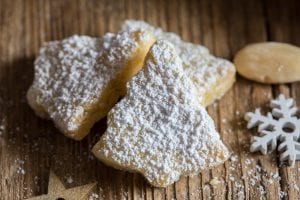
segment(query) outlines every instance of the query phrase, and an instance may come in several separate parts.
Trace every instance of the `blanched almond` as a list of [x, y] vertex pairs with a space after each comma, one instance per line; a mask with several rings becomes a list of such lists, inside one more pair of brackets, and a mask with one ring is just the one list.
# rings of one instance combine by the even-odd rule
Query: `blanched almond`
[[238, 73], [248, 79], [264, 83], [285, 83], [299, 81], [300, 79], [300, 48], [289, 44], [276, 42], [265, 42], [263, 43], [259, 43], [248, 45], [239, 51], [236, 55], [234, 59], [234, 63], [237, 69]]

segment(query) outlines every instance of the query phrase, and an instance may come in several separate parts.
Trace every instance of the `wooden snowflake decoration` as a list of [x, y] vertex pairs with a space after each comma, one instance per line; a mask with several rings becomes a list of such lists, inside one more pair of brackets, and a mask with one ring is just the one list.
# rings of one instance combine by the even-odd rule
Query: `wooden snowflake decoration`
[[253, 137], [251, 144], [250, 151], [253, 152], [259, 151], [263, 154], [275, 150], [278, 144], [277, 150], [280, 152], [280, 162], [284, 162], [287, 161], [289, 165], [294, 165], [295, 161], [300, 159], [300, 145], [299, 141], [300, 135], [300, 119], [295, 116], [298, 109], [293, 106], [294, 101], [290, 98], [285, 98], [282, 94], [276, 99], [271, 101], [272, 112], [267, 113], [267, 117], [261, 114], [260, 109], [256, 109], [254, 113], [250, 112], [246, 113], [245, 117], [248, 122], [247, 128], [249, 129], [258, 126], [259, 137]]

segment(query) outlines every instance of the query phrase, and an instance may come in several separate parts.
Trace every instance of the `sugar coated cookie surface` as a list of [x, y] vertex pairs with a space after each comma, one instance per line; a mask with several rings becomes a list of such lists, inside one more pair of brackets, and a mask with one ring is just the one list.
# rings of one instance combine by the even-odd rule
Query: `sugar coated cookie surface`
[[142, 21], [131, 20], [127, 20], [122, 26], [122, 30], [147, 30], [153, 33], [157, 39], [161, 39], [166, 40], [172, 43], [177, 51], [183, 63], [184, 70], [188, 77], [192, 80], [198, 91], [201, 97], [202, 105], [206, 106], [211, 104], [217, 99], [221, 98], [232, 86], [235, 81], [235, 75], [236, 71], [234, 65], [225, 59], [217, 58], [211, 55], [206, 47], [182, 41], [180, 37], [176, 34], [162, 31], [162, 29], [154, 27]]
[[56, 126], [67, 136], [78, 140], [87, 135], [94, 123], [104, 117], [117, 101], [119, 97], [125, 93], [126, 83], [141, 67], [143, 63], [145, 55], [155, 40], [151, 34], [143, 31], [123, 31], [116, 34], [108, 33], [101, 38], [94, 38], [86, 36], [79, 36], [75, 35], [60, 41], [55, 41], [45, 44], [40, 50], [35, 62], [35, 74], [33, 83], [27, 94], [27, 98], [30, 105], [40, 117], [52, 119]]
[[93, 151], [96, 157], [105, 163], [116, 168], [121, 169], [138, 172], [144, 175], [147, 180], [153, 185], [159, 187], [164, 187], [174, 182], [179, 179], [181, 175], [192, 175], [197, 174], [201, 170], [210, 168], [222, 163], [228, 158], [229, 154], [227, 149], [220, 139], [219, 135], [216, 131], [212, 120], [203, 107], [199, 104], [200, 98], [194, 85], [184, 72], [182, 66], [182, 62], [172, 44], [165, 41], [158, 41], [151, 48], [145, 60], [144, 68], [127, 83], [127, 95], [108, 113], [108, 128], [98, 143], [94, 146]]

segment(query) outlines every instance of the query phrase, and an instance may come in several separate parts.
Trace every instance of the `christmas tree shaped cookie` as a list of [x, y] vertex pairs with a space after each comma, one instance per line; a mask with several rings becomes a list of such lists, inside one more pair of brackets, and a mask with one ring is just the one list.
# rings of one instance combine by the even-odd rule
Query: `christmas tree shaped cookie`
[[164, 187], [176, 181], [182, 176], [193, 175], [198, 173], [202, 170], [210, 168], [223, 163], [229, 156], [228, 150], [222, 142], [218, 134], [215, 129], [213, 121], [207, 113], [205, 109], [199, 104], [200, 99], [195, 87], [183, 71], [182, 62], [175, 50], [172, 44], [164, 41], [158, 41], [151, 48], [145, 60], [144, 68], [127, 83], [127, 95], [108, 113], [108, 128], [98, 143], [94, 146], [93, 151], [94, 155], [103, 162], [118, 169], [133, 171], [140, 173], [153, 185], [159, 187]]
[[183, 64], [184, 71], [189, 78], [191, 79], [197, 90], [198, 94], [201, 98], [201, 102], [203, 106], [207, 106], [214, 102], [217, 99], [221, 98], [232, 86], [235, 81], [235, 75], [236, 71], [234, 65], [230, 62], [224, 59], [216, 57], [210, 54], [209, 50], [204, 46], [183, 41], [176, 33], [166, 32], [159, 28], [150, 25], [142, 21], [132, 20], [127, 20], [122, 26], [122, 30], [146, 30], [154, 34], [157, 39], [161, 39], [166, 40], [173, 44], [181, 59]]
[[116, 34], [108, 33], [101, 38], [93, 38], [86, 36], [72, 36], [63, 40], [50, 42], [42, 47], [35, 61], [35, 75], [33, 83], [27, 94], [27, 98], [30, 105], [35, 111], [38, 116], [53, 120], [56, 126], [67, 136], [74, 139], [79, 140], [86, 136], [94, 123], [104, 117], [117, 101], [120, 96], [124, 95], [126, 87], [126, 82], [142, 67], [145, 55], [155, 40], [151, 34], [143, 31], [123, 31]]

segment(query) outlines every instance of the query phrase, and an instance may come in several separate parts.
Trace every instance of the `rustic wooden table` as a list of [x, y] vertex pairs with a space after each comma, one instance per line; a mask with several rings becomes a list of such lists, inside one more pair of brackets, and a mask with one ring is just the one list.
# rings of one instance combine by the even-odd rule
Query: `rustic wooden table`
[[300, 46], [300, 1], [278, 0], [225, 1], [219, 0], [208, 1], [200, 0], [189, 1], [133, 0], [112, 1], [108, 0], [47, 0], [0, 0], [0, 170], [0, 199], [17, 200], [46, 193], [50, 167], [59, 176], [68, 188], [96, 181], [98, 182], [97, 188], [94, 192], [99, 199], [189, 199], [193, 200], [204, 199], [278, 199], [300, 199], [300, 178], [300, 161], [293, 167], [280, 166], [275, 153], [265, 156], [249, 153], [249, 140], [254, 131], [247, 131], [242, 115], [258, 106], [267, 109], [268, 101], [281, 93], [293, 97], [300, 107], [300, 83], [277, 85], [263, 85], [246, 80], [238, 76], [236, 84], [221, 100], [208, 108], [224, 141], [233, 153], [231, 159], [224, 164], [214, 169], [205, 171], [194, 177], [181, 178], [178, 182], [164, 189], [153, 188], [139, 175], [116, 170], [106, 166], [94, 158], [89, 151], [105, 130], [105, 119], [97, 123], [87, 138], [80, 142], [71, 141], [58, 132], [50, 122], [37, 118], [26, 103], [25, 94], [33, 78], [33, 58], [44, 41], [60, 39], [73, 34], [85, 34], [99, 37], [108, 31], [117, 31], [123, 20], [132, 18], [145, 20], [152, 24], [160, 26], [167, 30], [179, 33], [185, 40], [203, 44], [218, 56], [232, 59], [235, 53], [247, 43], [271, 40], [287, 42]]

